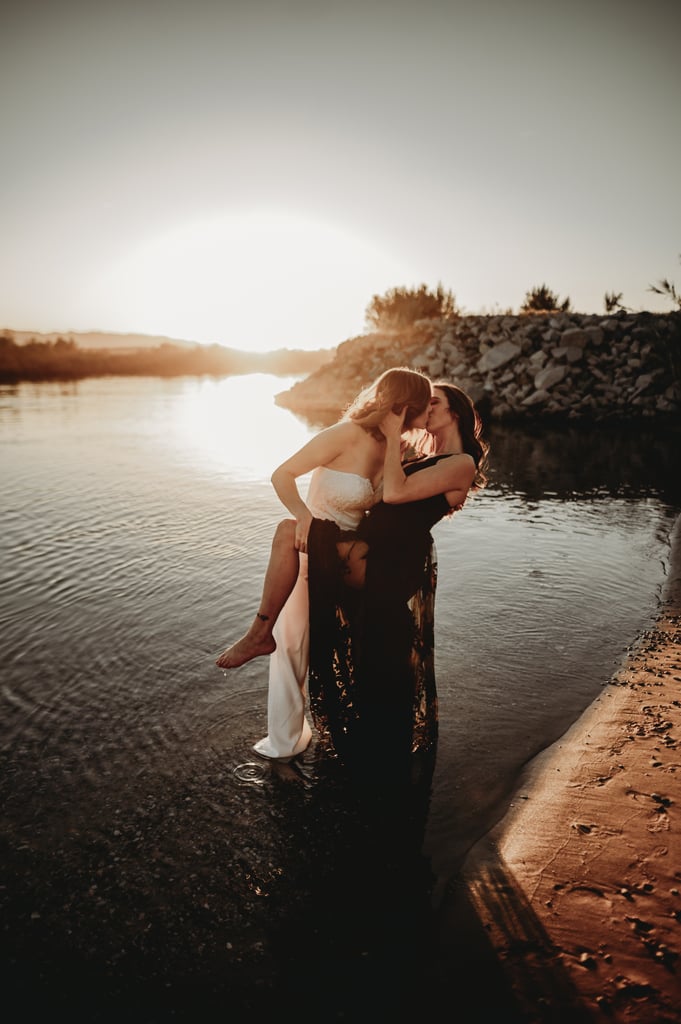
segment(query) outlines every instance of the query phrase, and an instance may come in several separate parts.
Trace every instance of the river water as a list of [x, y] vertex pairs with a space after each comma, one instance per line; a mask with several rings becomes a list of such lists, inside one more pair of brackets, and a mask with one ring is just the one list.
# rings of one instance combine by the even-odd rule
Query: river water
[[[316, 977], [319, 992], [346, 991], [326, 1019], [341, 1019], [369, 961], [375, 978], [387, 971], [386, 934], [394, 931], [371, 850], [363, 867], [372, 880], [371, 913], [356, 869], [356, 822], [343, 790], [313, 747], [297, 766], [260, 765], [250, 747], [266, 730], [267, 660], [254, 661], [226, 677], [214, 665], [215, 656], [246, 628], [256, 609], [273, 526], [284, 512], [268, 483], [271, 470], [317, 429], [273, 402], [292, 380], [255, 375], [216, 379], [103, 378], [67, 384], [28, 384], [0, 389], [1, 562], [0, 620], [3, 900], [8, 978], [24, 1002], [67, 1006], [84, 1020], [108, 1020], [123, 1012], [158, 1021], [211, 992], [215, 1007], [232, 1006], [231, 1020], [255, 1020], [284, 989], [292, 999]], [[400, 891], [436, 906], [469, 847], [503, 812], [525, 762], [558, 738], [591, 702], [657, 612], [668, 569], [670, 532], [681, 505], [677, 476], [678, 437], [651, 428], [492, 429], [490, 485], [434, 532], [440, 566], [436, 610], [436, 666], [442, 726], [419, 835], [418, 873], [401, 876]], [[345, 923], [322, 928], [344, 874], [355, 901]], [[296, 956], [291, 934], [306, 953], [305, 982], [291, 982]]]

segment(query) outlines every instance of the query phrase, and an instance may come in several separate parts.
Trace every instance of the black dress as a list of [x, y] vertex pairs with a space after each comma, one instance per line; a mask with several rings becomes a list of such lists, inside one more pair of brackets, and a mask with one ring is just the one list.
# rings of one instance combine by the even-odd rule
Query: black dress
[[[374, 772], [406, 770], [412, 754], [434, 752], [437, 736], [437, 698], [434, 669], [434, 610], [437, 570], [431, 527], [451, 510], [443, 494], [396, 506], [381, 502], [370, 509], [355, 534], [343, 533], [332, 521], [314, 519], [309, 536], [310, 652], [309, 689], [311, 715], [322, 742], [353, 767]], [[344, 564], [337, 554], [337, 541], [357, 538], [368, 543], [365, 588], [356, 591], [344, 584]], [[432, 465], [446, 454], [405, 465], [407, 475]]]

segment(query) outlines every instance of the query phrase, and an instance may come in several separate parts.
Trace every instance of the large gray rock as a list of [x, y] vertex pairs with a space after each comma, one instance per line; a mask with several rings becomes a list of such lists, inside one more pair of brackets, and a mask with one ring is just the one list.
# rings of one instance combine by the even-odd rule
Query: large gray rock
[[584, 357], [584, 351], [580, 346], [567, 346], [566, 356], [568, 363], [573, 364], [581, 361]]
[[534, 378], [534, 386], [537, 391], [548, 390], [564, 379], [567, 373], [567, 369], [565, 365], [555, 366], [557, 365], [551, 365], [539, 371]]
[[526, 397], [521, 404], [524, 407], [530, 407], [545, 403], [549, 400], [550, 396], [548, 391], [542, 389], [538, 389]]
[[589, 341], [589, 329], [571, 328], [563, 332], [561, 338], [562, 344], [566, 346], [575, 346], [577, 345], [583, 348]]
[[548, 354], [542, 349], [537, 349], [529, 358], [527, 362], [532, 371], [535, 371], [542, 368], [548, 357]]
[[478, 361], [477, 368], [480, 373], [485, 373], [489, 371], [498, 369], [519, 356], [522, 351], [521, 347], [513, 342], [505, 340], [485, 352]]
[[602, 328], [594, 326], [590, 326], [584, 329], [590, 343], [595, 346], [599, 346], [602, 344], [604, 337], [604, 333]]
[[643, 374], [637, 377], [634, 388], [637, 395], [646, 390], [650, 385], [654, 379], [654, 375], [650, 373], [646, 374]]

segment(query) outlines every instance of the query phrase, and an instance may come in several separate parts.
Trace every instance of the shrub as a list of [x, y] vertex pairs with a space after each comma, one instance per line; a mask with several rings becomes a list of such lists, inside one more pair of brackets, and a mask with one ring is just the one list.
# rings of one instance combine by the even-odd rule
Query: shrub
[[460, 312], [453, 294], [439, 283], [435, 291], [431, 291], [424, 283], [417, 288], [395, 287], [380, 296], [375, 294], [366, 308], [365, 316], [366, 324], [374, 330], [398, 329], [411, 326], [420, 319], [452, 319], [458, 316]]
[[606, 292], [604, 296], [604, 306], [606, 313], [612, 313], [619, 310], [624, 310], [625, 308], [622, 303], [622, 297], [623, 293], [610, 293]]
[[[677, 292], [674, 283], [663, 277], [656, 285], [649, 286], [648, 290], [657, 294], [668, 298], [681, 310], [681, 293]], [[681, 260], [681, 256], [678, 258]]]
[[568, 296], [561, 304], [558, 296], [543, 283], [541, 286], [537, 286], [526, 292], [524, 301], [520, 308], [520, 313], [537, 312], [570, 312], [570, 300]]

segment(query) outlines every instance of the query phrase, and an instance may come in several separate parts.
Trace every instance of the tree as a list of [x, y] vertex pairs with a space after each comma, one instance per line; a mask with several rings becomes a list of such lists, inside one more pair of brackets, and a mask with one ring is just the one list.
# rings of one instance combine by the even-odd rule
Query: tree
[[610, 293], [606, 292], [604, 296], [604, 305], [606, 313], [612, 313], [619, 310], [624, 310], [627, 308], [622, 305], [622, 297], [623, 293]]
[[[663, 277], [656, 285], [649, 286], [648, 290], [657, 294], [668, 298], [681, 310], [681, 293], [677, 292], [674, 283]], [[681, 261], [681, 254], [678, 259]]]
[[537, 286], [526, 292], [524, 301], [520, 308], [520, 313], [537, 312], [570, 312], [570, 300], [568, 296], [561, 304], [558, 296], [553, 292], [544, 284]]
[[453, 319], [460, 314], [453, 292], [443, 289], [442, 283], [438, 283], [437, 288], [432, 292], [425, 283], [416, 288], [396, 287], [389, 290], [381, 296], [377, 295], [373, 296], [365, 311], [365, 319], [368, 326], [375, 330], [399, 329], [411, 326], [419, 319]]

